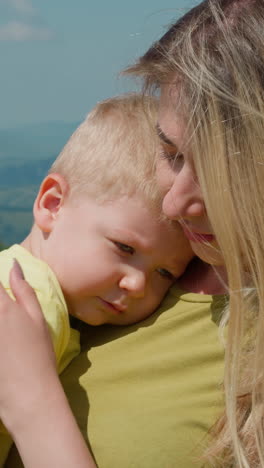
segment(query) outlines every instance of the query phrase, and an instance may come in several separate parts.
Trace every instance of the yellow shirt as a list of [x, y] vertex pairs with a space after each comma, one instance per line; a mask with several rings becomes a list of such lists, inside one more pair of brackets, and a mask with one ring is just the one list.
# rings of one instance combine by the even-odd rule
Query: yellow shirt
[[[73, 358], [78, 355], [80, 350], [79, 341], [79, 332], [70, 328], [68, 312], [67, 308], [61, 288], [53, 272], [47, 264], [31, 255], [26, 249], [19, 245], [14, 245], [8, 249], [0, 252], [0, 281], [6, 290], [12, 295], [9, 284], [9, 273], [13, 263], [13, 259], [17, 259], [22, 268], [25, 278], [33, 288], [36, 293], [46, 319], [50, 330], [57, 362], [58, 371], [60, 374]], [[2, 466], [12, 443], [11, 439], [2, 426], [0, 429], [0, 467]]]
[[[125, 327], [107, 326], [96, 328], [81, 324], [81, 353], [63, 372], [61, 379], [72, 408], [84, 437], [89, 440], [91, 448], [99, 468], [200, 468], [205, 465], [200, 458], [208, 441], [208, 431], [223, 410], [223, 393], [222, 388], [224, 351], [218, 336], [218, 324], [225, 302], [225, 298], [183, 292], [174, 286], [158, 310], [151, 316], [140, 323]], [[23, 467], [13, 449], [5, 468], [18, 468]]]

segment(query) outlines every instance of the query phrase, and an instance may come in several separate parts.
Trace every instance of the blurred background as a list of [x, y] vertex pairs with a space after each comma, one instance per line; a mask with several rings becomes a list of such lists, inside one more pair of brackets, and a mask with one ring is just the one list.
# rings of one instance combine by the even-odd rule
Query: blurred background
[[40, 182], [48, 168], [78, 124], [98, 101], [127, 91], [137, 90], [136, 81], [119, 76], [120, 71], [133, 62], [157, 39], [165, 32], [169, 24], [198, 2], [194, 0], [135, 0], [128, 2], [117, 0], [108, 1], [76, 0], [0, 0], [0, 52], [1, 62], [0, 85], [1, 106], [0, 119], [0, 248], [23, 240], [30, 228], [32, 221], [32, 204]]

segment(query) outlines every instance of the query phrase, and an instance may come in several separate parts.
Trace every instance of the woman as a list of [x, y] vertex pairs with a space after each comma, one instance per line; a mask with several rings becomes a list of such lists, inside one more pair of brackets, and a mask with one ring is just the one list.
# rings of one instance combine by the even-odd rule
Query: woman
[[[155, 85], [161, 88], [161, 93], [158, 131], [167, 148], [164, 152], [164, 160], [160, 162], [159, 177], [167, 192], [163, 204], [164, 213], [171, 218], [179, 219], [196, 255], [214, 266], [222, 283], [228, 283], [230, 302], [228, 321], [228, 334], [225, 358], [225, 380], [226, 412], [215, 428], [215, 445], [211, 451], [212, 455], [221, 457], [223, 466], [264, 466], [264, 389], [263, 366], [264, 310], [263, 274], [264, 270], [263, 251], [264, 238], [263, 211], [264, 201], [262, 184], [264, 173], [263, 137], [264, 131], [264, 2], [252, 0], [214, 0], [203, 2], [175, 24], [142, 58], [132, 71], [144, 76], [147, 87]], [[211, 279], [203, 275], [209, 288]]]
[[[197, 293], [223, 294], [228, 286], [230, 299], [228, 315], [222, 317], [223, 334], [225, 335], [224, 325], [228, 318], [228, 332], [225, 357], [225, 408], [222, 415], [212, 408], [210, 414], [215, 420], [212, 443], [205, 455], [215, 466], [264, 467], [264, 440], [263, 425], [264, 383], [262, 367], [264, 323], [264, 293], [262, 283], [264, 269], [263, 252], [263, 190], [264, 160], [262, 142], [264, 131], [264, 27], [264, 0], [206, 0], [182, 18], [129, 71], [143, 76], [148, 90], [152, 85], [161, 89], [158, 130], [163, 146], [163, 156], [158, 165], [158, 178], [165, 194], [163, 206], [165, 214], [171, 218], [180, 220], [196, 254], [202, 261], [195, 261], [181, 281], [181, 288]], [[208, 408], [201, 405], [200, 400], [205, 394], [203, 368], [212, 363], [213, 375], [221, 376], [215, 371], [219, 353], [208, 349], [208, 357], [199, 362], [200, 388], [195, 387], [195, 394], [202, 410], [196, 422], [204, 434], [208, 431], [210, 418], [206, 419]], [[174, 462], [165, 458], [158, 466], [193, 466], [194, 460], [186, 450], [181, 459]], [[188, 411], [184, 394], [183, 410], [175, 432], [175, 443], [185, 430]], [[187, 325], [183, 360], [191, 343], [189, 332], [195, 324], [205, 325], [196, 311], [194, 322]], [[138, 447], [134, 445], [135, 457], [126, 466], [151, 467], [150, 462], [138, 464]], [[1, 415], [12, 432], [12, 411], [4, 415], [0, 407]], [[201, 433], [190, 440], [190, 453], [201, 441]], [[184, 369], [174, 368], [175, 380], [186, 378]], [[0, 401], [13, 402], [9, 392]], [[194, 428], [193, 419], [191, 427], [185, 438], [189, 437]], [[163, 445], [166, 438], [161, 429], [160, 435]], [[47, 375], [54, 375], [49, 363]], [[58, 389], [56, 378], [52, 377], [51, 382]], [[27, 444], [20, 442], [21, 453]], [[179, 332], [175, 329], [176, 344]], [[197, 385], [197, 379], [192, 379], [192, 384]], [[65, 406], [60, 395], [60, 406]], [[152, 407], [160, 403], [153, 400]], [[154, 452], [157, 441], [153, 440]], [[159, 378], [162, 385], [163, 372]], [[134, 424], [140, 425], [138, 418]]]

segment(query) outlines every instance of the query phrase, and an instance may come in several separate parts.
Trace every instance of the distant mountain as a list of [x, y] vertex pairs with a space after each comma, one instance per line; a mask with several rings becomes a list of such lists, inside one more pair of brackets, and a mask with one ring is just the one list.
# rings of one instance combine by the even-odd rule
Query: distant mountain
[[55, 156], [59, 153], [66, 142], [78, 125], [78, 122], [73, 122], [69, 123], [65, 122], [48, 122], [44, 123], [38, 123], [21, 127], [4, 129], [0, 129], [0, 160], [1, 164], [11, 159], [20, 160], [44, 159], [49, 158], [54, 155]]
[[52, 162], [58, 154], [70, 136], [78, 125], [78, 123], [48, 122], [18, 128], [8, 129], [0, 129], [0, 243], [7, 245], [20, 241], [25, 237], [29, 230], [32, 223], [32, 205], [41, 181], [46, 174]]
[[[20, 187], [25, 187], [29, 185], [39, 185], [39, 184], [47, 172], [52, 163], [56, 156], [52, 157], [49, 157], [45, 159], [26, 160], [20, 159], [12, 159], [4, 162], [6, 163], [2, 165], [0, 160], [0, 193], [3, 188]], [[2, 205], [2, 201], [0, 198], [0, 205]]]

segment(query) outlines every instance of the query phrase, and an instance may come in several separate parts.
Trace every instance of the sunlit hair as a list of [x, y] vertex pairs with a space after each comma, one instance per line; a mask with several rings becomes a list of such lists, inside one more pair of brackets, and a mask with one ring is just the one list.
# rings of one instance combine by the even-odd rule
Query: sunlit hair
[[155, 175], [155, 165], [157, 153], [159, 151], [158, 140], [154, 130], [156, 121], [157, 103], [155, 98], [134, 94], [128, 94], [106, 100], [97, 104], [84, 121], [73, 134], [59, 156], [53, 164], [49, 172], [56, 172], [64, 176], [70, 187], [69, 195], [86, 194], [95, 198], [99, 201], [111, 200], [124, 194], [128, 196], [136, 192], [139, 193], [155, 206], [160, 204], [160, 197], [156, 186]]
[[196, 170], [203, 194], [208, 215], [222, 252], [227, 269], [230, 294], [230, 301], [225, 363], [225, 382], [226, 412], [213, 429], [215, 440], [207, 455], [213, 466], [253, 468], [264, 467], [264, 4], [263, 0], [209, 0], [203, 2], [180, 19], [129, 71], [144, 78], [146, 89], [158, 88], [165, 83], [171, 83], [171, 99], [173, 100], [173, 87], [178, 88], [180, 99], [174, 103], [176, 113], [181, 112], [186, 125], [186, 145], [193, 156]]

